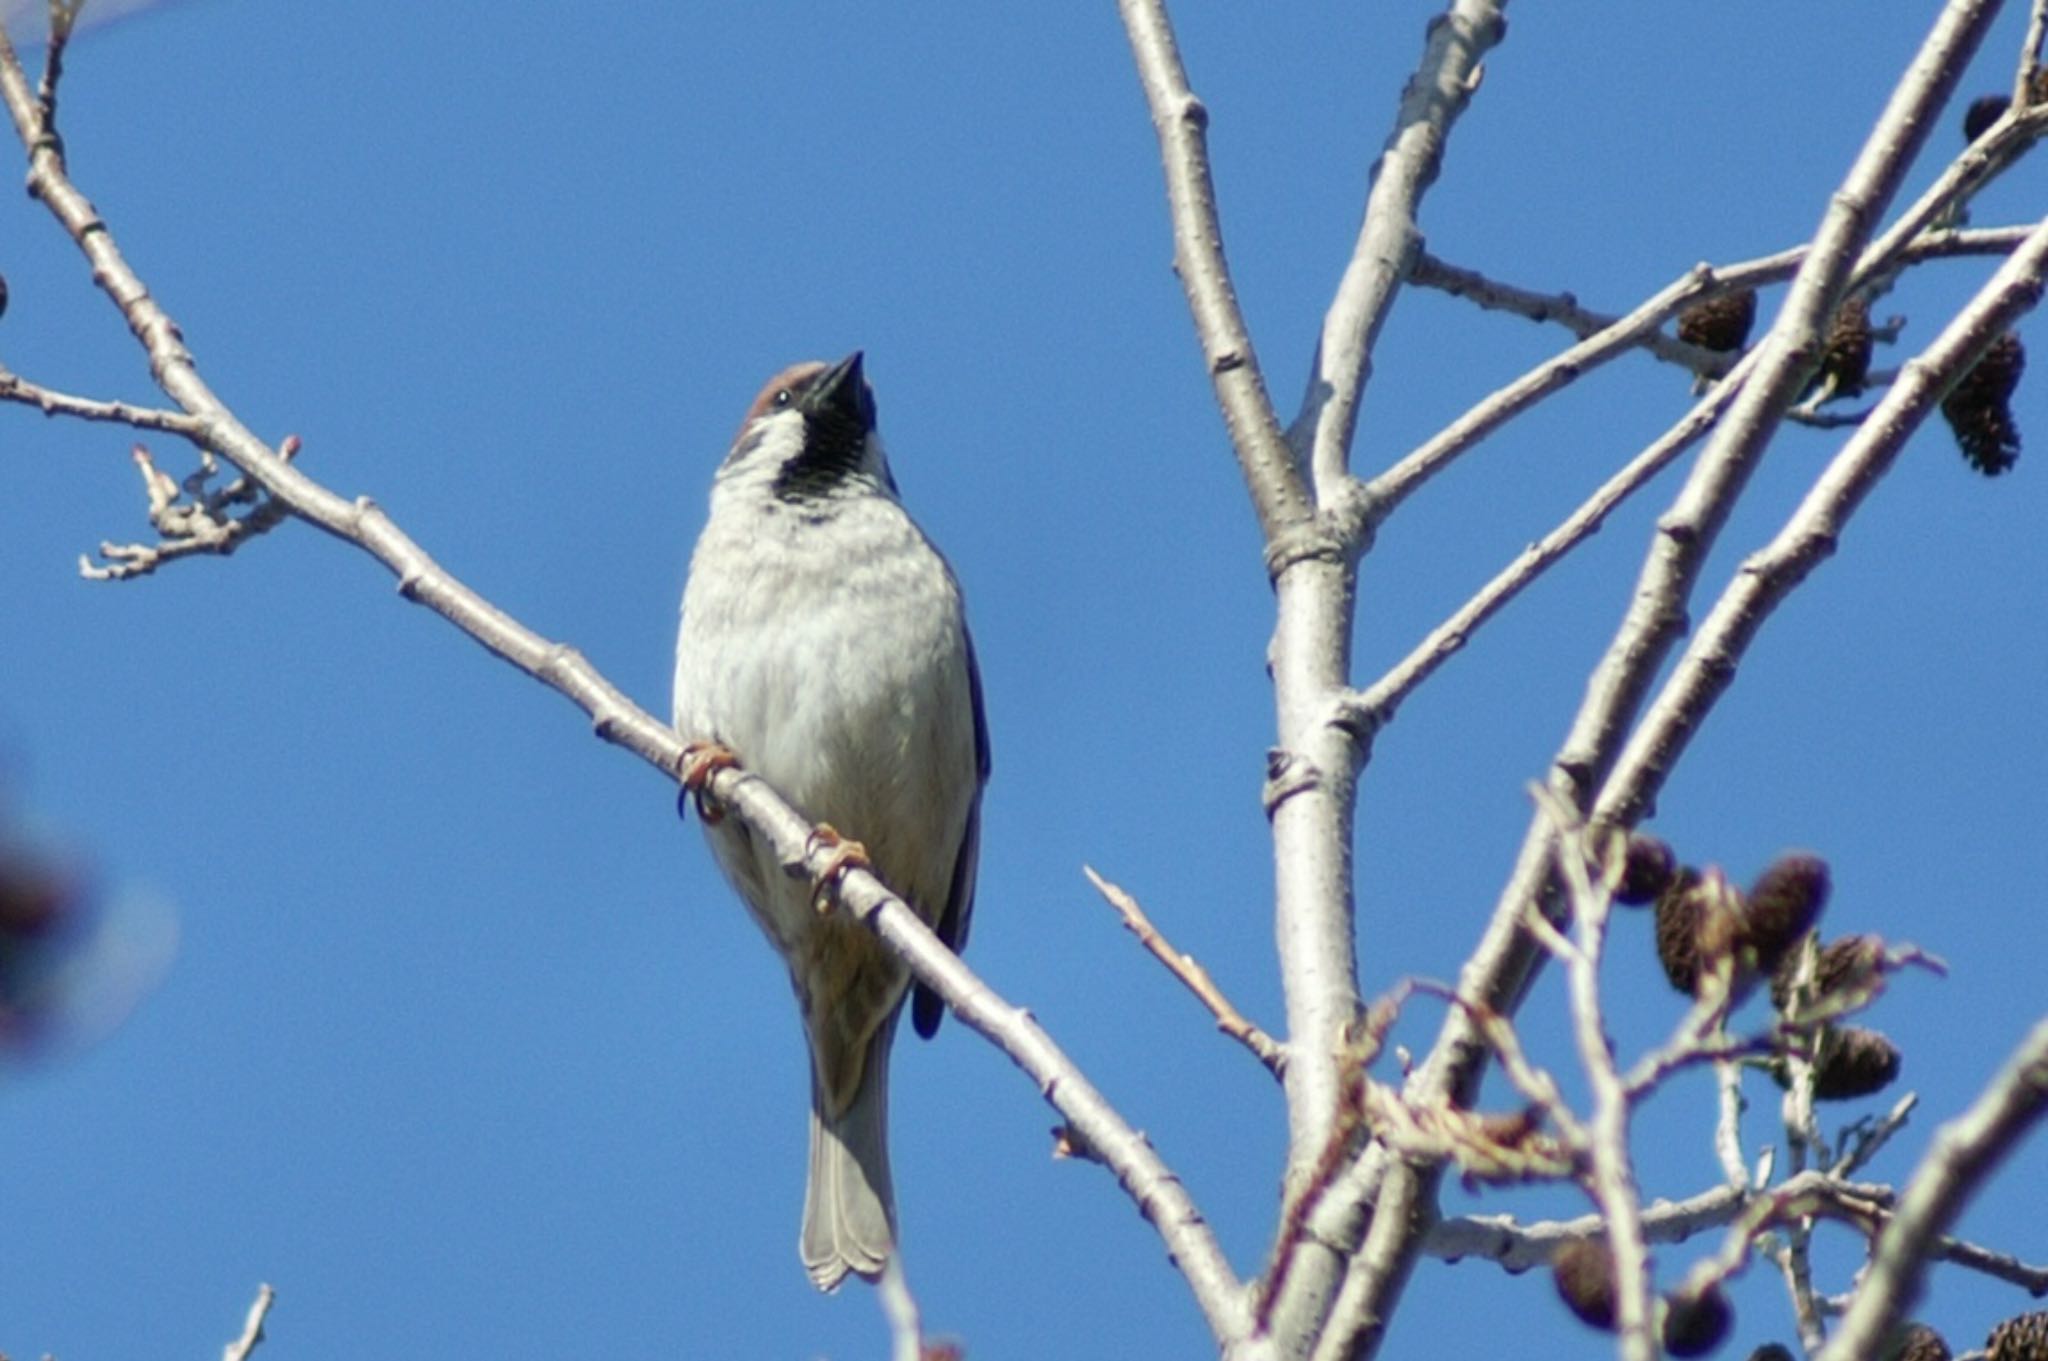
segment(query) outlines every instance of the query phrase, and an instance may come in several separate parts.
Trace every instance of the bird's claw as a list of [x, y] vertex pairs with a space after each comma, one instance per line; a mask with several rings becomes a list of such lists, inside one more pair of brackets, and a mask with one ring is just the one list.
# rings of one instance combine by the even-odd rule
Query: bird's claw
[[684, 790], [694, 795], [699, 815], [706, 825], [716, 825], [726, 814], [708, 797], [707, 783], [718, 770], [739, 767], [737, 754], [720, 742], [699, 741], [686, 744], [678, 763], [678, 771]]
[[810, 833], [806, 848], [807, 857], [821, 850], [827, 853], [826, 863], [813, 877], [814, 909], [821, 914], [830, 911], [832, 895], [842, 877], [850, 869], [873, 869], [866, 847], [862, 843], [845, 837], [829, 824], [821, 823]]

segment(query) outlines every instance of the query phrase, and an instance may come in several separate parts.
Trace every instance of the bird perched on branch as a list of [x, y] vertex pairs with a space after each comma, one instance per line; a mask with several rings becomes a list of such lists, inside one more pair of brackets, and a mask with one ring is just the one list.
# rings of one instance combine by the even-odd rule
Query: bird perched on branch
[[[858, 351], [836, 365], [801, 363], [773, 377], [755, 400], [713, 482], [710, 516], [695, 549], [682, 605], [674, 685], [674, 725], [689, 744], [684, 784], [699, 789], [717, 766], [737, 761], [764, 779], [818, 827], [817, 838], [833, 848], [831, 880], [850, 865], [870, 865], [956, 952], [966, 944], [976, 881], [981, 793], [990, 768], [980, 683], [957, 582], [949, 566], [902, 507], [876, 425], [876, 407]], [[895, 1209], [886, 1141], [890, 1044], [912, 980], [906, 966], [850, 914], [831, 909], [829, 883], [790, 878], [773, 847], [707, 806], [705, 832], [718, 863], [788, 967], [809, 1049], [811, 1080], [810, 1162], [799, 1253], [815, 1285], [829, 1292], [849, 1273], [877, 1277], [895, 1245]], [[932, 1035], [944, 1013], [940, 997], [917, 983], [912, 1018], [920, 1035]]]

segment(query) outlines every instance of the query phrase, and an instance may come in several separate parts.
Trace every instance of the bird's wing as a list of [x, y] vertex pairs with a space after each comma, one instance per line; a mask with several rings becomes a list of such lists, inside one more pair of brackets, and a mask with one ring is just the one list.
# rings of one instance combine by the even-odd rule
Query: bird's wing
[[[982, 791], [991, 772], [991, 754], [980, 675], [972, 641], [962, 625], [975, 736], [976, 784], [955, 861], [947, 903], [935, 926], [936, 935], [957, 954], [965, 950], [970, 928], [978, 866]], [[919, 1036], [927, 1039], [934, 1035], [944, 1015], [944, 1003], [937, 993], [919, 981], [913, 996], [913, 1026]]]

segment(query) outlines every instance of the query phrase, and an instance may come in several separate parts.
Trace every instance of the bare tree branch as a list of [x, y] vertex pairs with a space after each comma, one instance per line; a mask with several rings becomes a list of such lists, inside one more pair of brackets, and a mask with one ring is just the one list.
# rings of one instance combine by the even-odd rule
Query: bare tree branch
[[1483, 58], [1505, 35], [1505, 0], [1455, 0], [1429, 24], [1424, 55], [1404, 90], [1395, 126], [1374, 168], [1359, 237], [1321, 328], [1312, 375], [1287, 438], [1311, 469], [1320, 504], [1330, 505], [1347, 477], [1350, 447], [1375, 343], [1421, 240], [1417, 214], [1422, 198], [1439, 173], [1450, 130], [1480, 84]]
[[1706, 434], [1734, 394], [1734, 382], [1725, 383], [1708, 394], [1680, 421], [1611, 477], [1554, 529], [1529, 546], [1453, 614], [1429, 633], [1403, 660], [1362, 690], [1347, 692], [1339, 699], [1340, 711], [1332, 719], [1374, 731], [1392, 719], [1401, 702], [1470, 641], [1472, 633], [1599, 528], [1611, 512]]
[[1092, 867], [1083, 866], [1084, 874], [1120, 916], [1127, 930], [1208, 1008], [1220, 1031], [1241, 1043], [1276, 1077], [1283, 1076], [1285, 1053], [1266, 1032], [1243, 1016], [1218, 987], [1207, 971], [1192, 957], [1177, 950], [1163, 937], [1131, 893], [1100, 876]]
[[266, 1318], [275, 1300], [275, 1292], [269, 1284], [262, 1284], [248, 1312], [241, 1334], [224, 1348], [222, 1361], [246, 1361], [264, 1339]]
[[[1829, 1211], [1829, 1216], [1853, 1223], [1891, 1224], [1898, 1198], [1890, 1187], [1851, 1182], [1827, 1172], [1809, 1169], [1788, 1179], [1778, 1187], [1748, 1191], [1724, 1184], [1678, 1201], [1658, 1200], [1642, 1206], [1641, 1223], [1646, 1243], [1679, 1243], [1733, 1224], [1763, 1207], [1804, 1205]], [[1594, 1238], [1605, 1233], [1605, 1217], [1597, 1212], [1568, 1219], [1521, 1224], [1510, 1215], [1456, 1216], [1437, 1221], [1426, 1233], [1421, 1250], [1430, 1257], [1449, 1262], [1477, 1259], [1490, 1261], [1515, 1274], [1546, 1264], [1560, 1243]], [[2015, 1286], [2034, 1296], [2048, 1293], [2048, 1266], [2034, 1266], [1977, 1244], [1944, 1236], [1933, 1241], [1929, 1256]]]
[[1205, 362], [1262, 529], [1269, 542], [1311, 516], [1310, 498], [1296, 458], [1283, 437], [1230, 276], [1207, 153], [1207, 110], [1189, 86], [1163, 0], [1120, 0], [1119, 6], [1160, 146], [1173, 227], [1174, 265], [1185, 290]]
[[0, 400], [34, 406], [48, 416], [64, 415], [89, 421], [119, 424], [146, 431], [170, 433], [200, 445], [204, 429], [203, 423], [181, 412], [136, 406], [118, 401], [103, 401], [70, 395], [29, 382], [0, 364]]

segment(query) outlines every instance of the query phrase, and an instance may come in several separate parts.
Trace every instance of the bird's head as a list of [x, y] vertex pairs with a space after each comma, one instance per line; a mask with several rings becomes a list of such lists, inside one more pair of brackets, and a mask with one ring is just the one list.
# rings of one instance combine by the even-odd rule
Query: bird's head
[[771, 378], [754, 401], [718, 474], [721, 483], [763, 488], [780, 500], [803, 501], [896, 490], [876, 424], [876, 407], [872, 390], [864, 378], [862, 352], [856, 351], [835, 365], [812, 361], [791, 366]]

